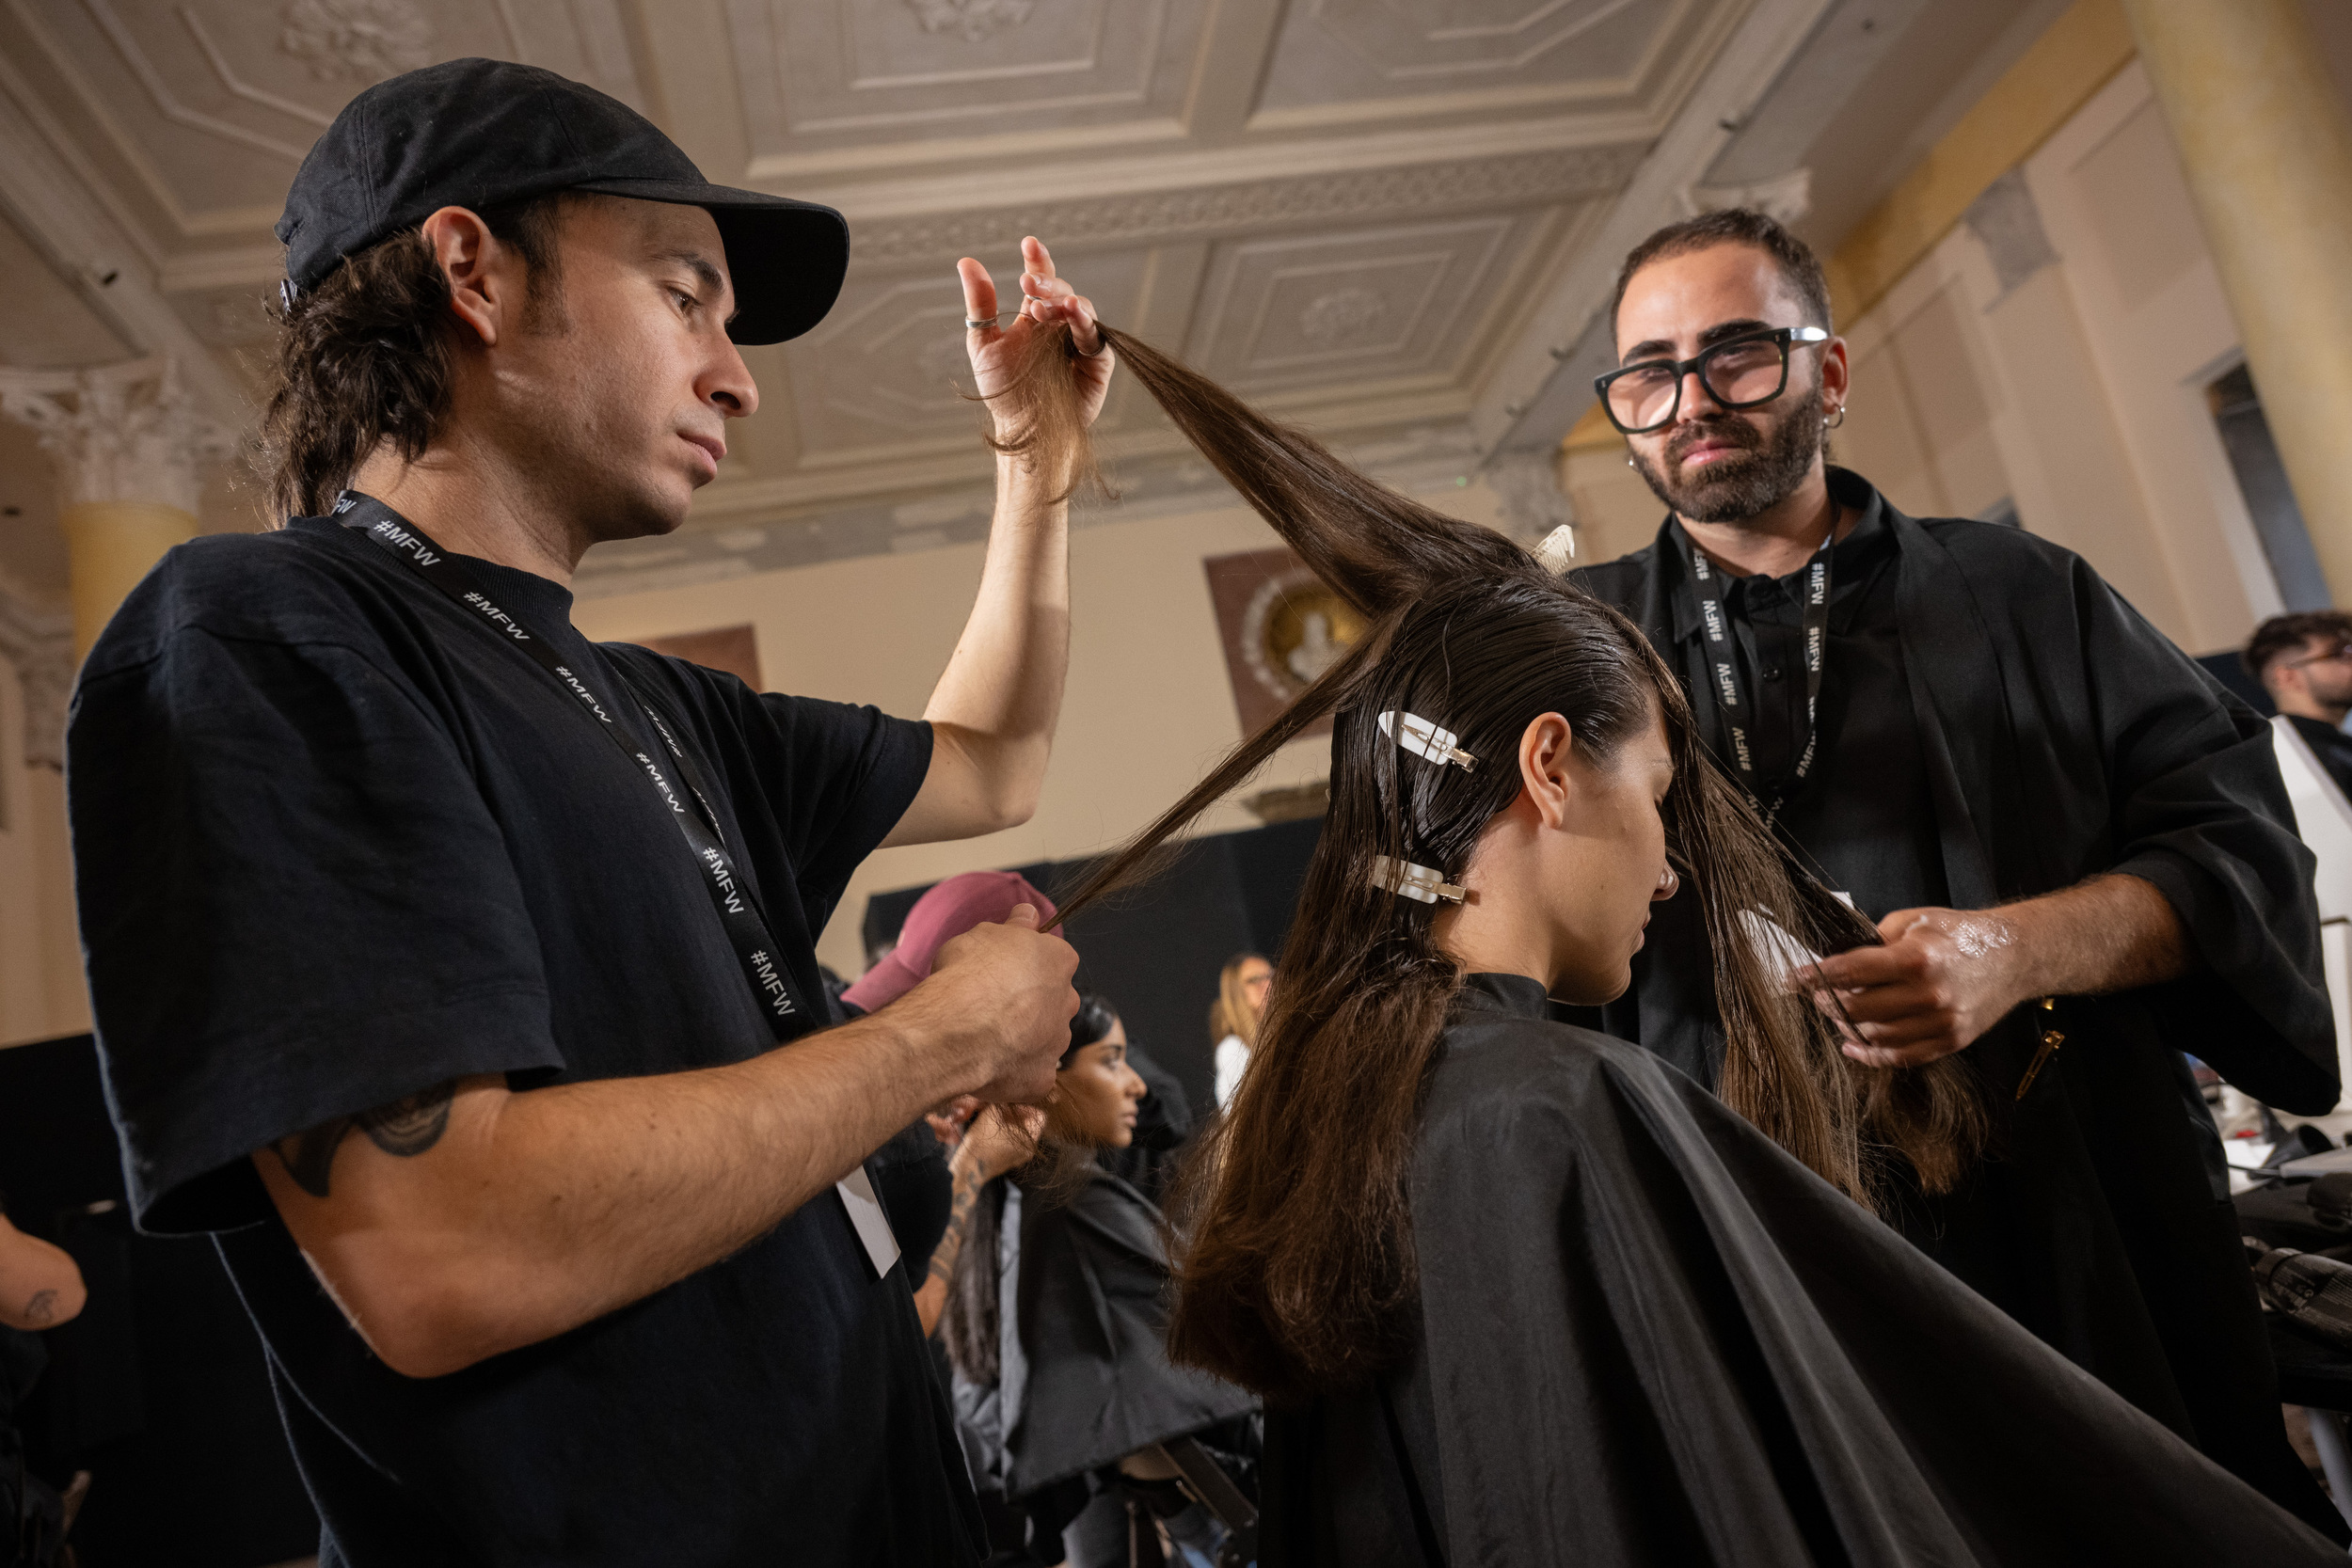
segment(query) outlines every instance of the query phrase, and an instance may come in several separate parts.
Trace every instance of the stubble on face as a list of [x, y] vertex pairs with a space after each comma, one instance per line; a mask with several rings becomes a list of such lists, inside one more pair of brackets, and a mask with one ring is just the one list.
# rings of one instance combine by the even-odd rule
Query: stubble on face
[[[1809, 388], [1788, 389], [1771, 406], [1746, 413], [1724, 412], [1674, 426], [1662, 452], [1662, 466], [1637, 447], [1629, 449], [1637, 471], [1661, 501], [1688, 521], [1706, 524], [1737, 523], [1765, 513], [1790, 496], [1804, 481], [1826, 438], [1817, 411], [1822, 401], [1818, 371]], [[1682, 462], [1692, 448], [1708, 440], [1743, 449], [1733, 455], [1717, 458], [1695, 472], [1685, 472]]]

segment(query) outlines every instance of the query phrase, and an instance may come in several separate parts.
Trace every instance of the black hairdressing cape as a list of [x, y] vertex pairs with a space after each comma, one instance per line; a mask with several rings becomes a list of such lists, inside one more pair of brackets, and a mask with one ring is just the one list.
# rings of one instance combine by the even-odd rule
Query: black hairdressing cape
[[[2331, 1533], [2345, 1528], [2283, 1441], [2273, 1370], [2211, 1122], [2178, 1054], [2194, 1053], [2257, 1100], [2303, 1115], [2324, 1114], [2339, 1097], [2331, 1012], [2322, 978], [2311, 856], [2296, 837], [2266, 725], [2153, 627], [2076, 556], [2013, 527], [1900, 515], [1857, 475], [1832, 468], [1832, 492], [1850, 508], [1877, 510], [1897, 543], [1902, 657], [1952, 905], [1976, 909], [2058, 890], [2109, 870], [2141, 877], [2161, 890], [2186, 926], [2201, 970], [2182, 981], [2099, 998], [2060, 998], [2055, 1016], [2022, 1007], [1968, 1049], [1998, 1128], [1994, 1155], [1953, 1196], [1903, 1198], [1899, 1221], [1909, 1237], [2038, 1336], [2250, 1482]], [[1602, 1014], [1608, 1032], [1643, 1044], [1711, 1086], [1723, 1054], [1708, 944], [1693, 898], [1661, 906], [1628, 995]], [[1706, 735], [1720, 734], [1711, 686], [1687, 669], [1676, 611], [1683, 561], [1664, 530], [1652, 547], [1578, 575], [1581, 584], [1634, 619], [1684, 680]], [[2067, 1037], [2021, 1103], [2015, 1094], [2047, 1016]]]
[[1066, 1205], [1007, 1186], [1005, 1229], [1017, 1231], [1018, 1250], [1000, 1245], [1000, 1361], [993, 1412], [1002, 1449], [981, 1457], [991, 1481], [1018, 1502], [1163, 1441], [1190, 1434], [1253, 1412], [1257, 1402], [1247, 1392], [1200, 1371], [1171, 1366], [1165, 1350], [1169, 1269], [1159, 1237], [1159, 1212], [1130, 1184], [1097, 1167]]
[[1442, 1041], [1408, 1182], [1422, 1308], [1417, 1357], [1373, 1386], [1268, 1417], [1261, 1561], [1268, 1568], [1421, 1568], [1429, 1564], [1907, 1568], [2323, 1564], [2343, 1559], [2327, 1542], [2050, 1350], [1656, 1056], [1605, 1036], [1546, 1020], [1544, 988], [1532, 978], [1473, 975]]

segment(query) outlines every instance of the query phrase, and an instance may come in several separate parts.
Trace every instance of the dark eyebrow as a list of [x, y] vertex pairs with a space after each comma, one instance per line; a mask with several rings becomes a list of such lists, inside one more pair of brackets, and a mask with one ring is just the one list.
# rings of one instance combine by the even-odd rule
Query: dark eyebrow
[[[715, 296], [725, 292], [728, 282], [717, 266], [702, 252], [687, 249], [672, 249], [656, 252], [652, 260], [680, 264], [692, 274], [701, 287]], [[728, 321], [735, 319], [731, 312]]]
[[[1718, 324], [1705, 329], [1699, 336], [1700, 348], [1704, 348], [1725, 340], [1756, 332], [1772, 330], [1771, 324], [1756, 319], [1738, 319]], [[1674, 345], [1666, 341], [1652, 339], [1636, 344], [1621, 356], [1620, 364], [1629, 364], [1642, 360], [1672, 357]]]

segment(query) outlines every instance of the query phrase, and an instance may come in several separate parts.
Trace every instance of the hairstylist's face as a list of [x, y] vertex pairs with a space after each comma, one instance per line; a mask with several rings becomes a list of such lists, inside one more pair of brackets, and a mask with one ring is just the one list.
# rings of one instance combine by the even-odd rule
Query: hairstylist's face
[[[1846, 351], [1842, 339], [1820, 345], [1791, 345], [1786, 388], [1776, 400], [1757, 407], [1733, 411], [1720, 406], [1694, 371], [1684, 375], [1676, 418], [1660, 430], [1626, 437], [1634, 466], [1658, 497], [1682, 517], [1699, 523], [1735, 523], [1761, 515], [1794, 492], [1822, 457], [1823, 419], [1830, 407], [1844, 405], [1847, 379]], [[1687, 360], [1715, 343], [1764, 329], [1808, 325], [1804, 303], [1772, 257], [1750, 245], [1725, 244], [1653, 261], [1632, 275], [1618, 309], [1616, 341], [1620, 364], [1661, 359]]]
[[1607, 762], [1596, 763], [1565, 740], [1565, 723], [1556, 714], [1532, 723], [1521, 746], [1522, 773], [1536, 773], [1544, 781], [1527, 793], [1541, 827], [1534, 836], [1531, 897], [1550, 930], [1550, 995], [1566, 1002], [1592, 1006], [1620, 996], [1629, 984], [1632, 957], [1643, 945], [1653, 902], [1672, 895], [1677, 884], [1667, 862], [1661, 807], [1675, 772], [1662, 724], [1655, 715], [1646, 728], [1626, 740]]
[[1138, 1104], [1147, 1092], [1147, 1085], [1126, 1063], [1127, 1039], [1122, 1022], [1115, 1022], [1104, 1040], [1079, 1050], [1057, 1074], [1055, 1089], [1047, 1107], [1051, 1131], [1066, 1142], [1123, 1148], [1133, 1141]]
[[711, 214], [700, 208], [613, 198], [586, 198], [564, 203], [558, 227], [559, 280], [523, 309], [500, 312], [459, 417], [516, 469], [537, 499], [558, 508], [588, 542], [671, 532], [685, 520], [692, 493], [716, 476], [730, 421], [756, 409], [757, 388], [724, 325], [735, 306], [723, 242]]

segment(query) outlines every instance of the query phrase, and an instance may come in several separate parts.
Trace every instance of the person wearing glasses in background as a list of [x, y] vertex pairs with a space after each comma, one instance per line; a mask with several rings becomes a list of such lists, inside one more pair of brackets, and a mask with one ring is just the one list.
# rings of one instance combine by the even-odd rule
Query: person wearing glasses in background
[[[1732, 210], [1661, 229], [1627, 257], [1613, 312], [1619, 365], [1596, 384], [1633, 466], [1670, 510], [1653, 545], [1577, 578], [1640, 625], [1687, 687], [1714, 755], [1801, 863], [1875, 923], [1882, 941], [1800, 969], [1796, 982], [1840, 1022], [1847, 1056], [1875, 1076], [1965, 1051], [1992, 1125], [1985, 1153], [1939, 1193], [1897, 1168], [1892, 1215], [1916, 1244], [2055, 1348], [2338, 1542], [2347, 1528], [2289, 1449], [2216, 1132], [2181, 1054], [2192, 1050], [2249, 1095], [2300, 1115], [2328, 1112], [2340, 1091], [2310, 875], [2263, 722], [2139, 616], [2082, 560], [2016, 527], [1903, 515], [1860, 475], [1826, 463], [1828, 434], [1845, 420], [1851, 375], [1818, 261], [1771, 217]], [[1713, 1086], [1724, 1062], [1711, 958], [1696, 898], [1660, 904], [1629, 990], [1595, 1021]], [[1900, 1078], [1865, 1086], [1901, 1095]]]
[[2352, 708], [2352, 613], [2326, 610], [2273, 616], [2259, 626], [2240, 657], [2245, 668], [2263, 687], [2280, 714], [2286, 715], [2341, 790], [2352, 800], [2352, 739], [2342, 728]]

